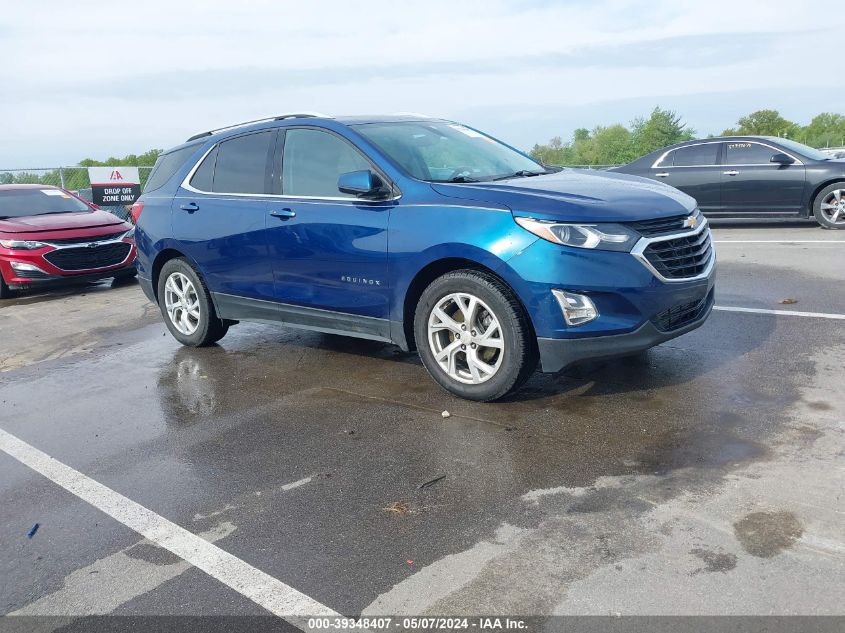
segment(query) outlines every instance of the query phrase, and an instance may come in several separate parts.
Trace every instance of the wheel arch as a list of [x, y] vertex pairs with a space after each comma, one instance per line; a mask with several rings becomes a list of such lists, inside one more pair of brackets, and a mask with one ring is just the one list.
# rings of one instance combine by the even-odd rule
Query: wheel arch
[[814, 213], [815, 201], [822, 190], [831, 185], [837, 183], [843, 183], [845, 186], [845, 176], [837, 177], [831, 178], [817, 185], [809, 196], [809, 201], [807, 206], [808, 216], [806, 217], [812, 218]]
[[151, 272], [151, 278], [152, 290], [157, 302], [158, 300], [158, 284], [160, 272], [165, 264], [172, 259], [181, 258], [186, 259], [199, 275], [197, 265], [183, 252], [173, 247], [169, 247], [162, 250], [158, 253], [153, 261]]
[[411, 350], [416, 349], [414, 330], [414, 320], [416, 308], [423, 292], [435, 279], [447, 273], [458, 270], [476, 270], [487, 274], [497, 279], [515, 298], [523, 312], [531, 332], [531, 336], [535, 337], [533, 322], [527, 309], [522, 299], [516, 290], [501, 273], [477, 261], [461, 257], [445, 257], [430, 262], [418, 271], [408, 286], [403, 299], [402, 320], [401, 324], [402, 330], [401, 335], [404, 340], [397, 341], [402, 349]]

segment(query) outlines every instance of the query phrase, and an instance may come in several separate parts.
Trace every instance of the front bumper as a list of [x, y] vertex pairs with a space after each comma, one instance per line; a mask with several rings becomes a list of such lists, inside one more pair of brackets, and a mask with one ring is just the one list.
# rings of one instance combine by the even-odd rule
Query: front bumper
[[660, 331], [650, 319], [635, 330], [627, 333], [595, 337], [562, 339], [558, 338], [537, 338], [540, 357], [541, 371], [551, 373], [560, 371], [585, 360], [599, 360], [623, 356], [637, 353], [696, 329], [702, 325], [711, 313], [714, 303], [714, 294], [712, 290], [706, 297], [706, 302], [700, 316], [683, 326], [669, 331]]
[[134, 261], [127, 265], [93, 273], [89, 273], [65, 275], [54, 275], [42, 276], [36, 279], [17, 279], [7, 284], [8, 287], [13, 290], [22, 290], [36, 288], [43, 288], [64, 285], [70, 282], [78, 282], [83, 283], [96, 281], [107, 278], [128, 277], [136, 275], [136, 267]]

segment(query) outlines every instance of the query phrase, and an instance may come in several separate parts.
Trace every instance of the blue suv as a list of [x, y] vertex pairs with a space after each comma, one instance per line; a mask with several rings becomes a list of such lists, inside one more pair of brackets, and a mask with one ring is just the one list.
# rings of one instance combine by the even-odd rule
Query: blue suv
[[409, 116], [345, 117], [287, 115], [198, 134], [160, 157], [135, 208], [138, 275], [146, 296], [158, 303], [171, 334], [186, 346], [212, 345], [240, 320], [272, 321], [306, 329], [391, 342], [406, 350], [416, 349], [430, 375], [449, 392], [480, 402], [500, 398], [518, 388], [540, 364], [542, 371], [557, 372], [579, 361], [633, 354], [701, 326], [712, 310], [715, 260], [709, 228], [694, 199], [669, 186], [628, 175], [547, 167], [484, 133], [452, 121]]

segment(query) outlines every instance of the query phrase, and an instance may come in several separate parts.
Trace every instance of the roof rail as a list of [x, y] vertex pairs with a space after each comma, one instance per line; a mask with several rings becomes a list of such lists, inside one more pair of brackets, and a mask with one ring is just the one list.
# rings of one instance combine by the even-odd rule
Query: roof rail
[[292, 113], [252, 120], [218, 128], [191, 136], [186, 142], [189, 142], [201, 138], [206, 137], [219, 132], [243, 126], [264, 122], [282, 120], [292, 118], [302, 118], [317, 117], [328, 118], [328, 115], [317, 112], [303, 112], [301, 113]]

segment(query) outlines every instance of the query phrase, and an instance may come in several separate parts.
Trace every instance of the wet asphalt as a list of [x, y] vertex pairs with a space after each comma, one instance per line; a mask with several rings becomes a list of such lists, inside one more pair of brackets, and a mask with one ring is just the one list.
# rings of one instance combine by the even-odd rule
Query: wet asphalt
[[[2, 338], [13, 341], [0, 368], [1, 428], [341, 613], [680, 614], [841, 614], [845, 587], [845, 391], [845, 320], [716, 311], [702, 328], [635, 357], [583, 366], [558, 376], [536, 374], [520, 392], [503, 403], [481, 404], [457, 400], [435, 386], [416, 357], [384, 344], [256, 324], [237, 325], [216, 347], [195, 350], [177, 345], [135, 285], [100, 285], [20, 297], [0, 305]], [[0, 614], [262, 614], [261, 608], [0, 451]], [[717, 306], [845, 314], [845, 234], [798, 224], [717, 226]], [[741, 243], [746, 240], [822, 240], [828, 243]], [[57, 352], [68, 339], [75, 343], [67, 354]]]

